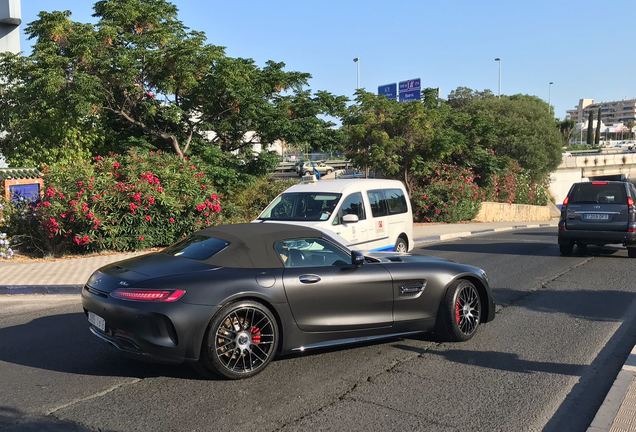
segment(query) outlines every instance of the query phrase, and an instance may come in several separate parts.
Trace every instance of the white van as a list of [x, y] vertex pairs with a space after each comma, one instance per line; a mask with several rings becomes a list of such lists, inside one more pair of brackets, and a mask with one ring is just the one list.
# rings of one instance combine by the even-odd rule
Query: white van
[[289, 188], [273, 200], [254, 222], [284, 222], [309, 226], [336, 233], [348, 242], [348, 246], [359, 250], [408, 252], [414, 247], [412, 209], [406, 189], [400, 181], [375, 179], [343, 179], [299, 184]]

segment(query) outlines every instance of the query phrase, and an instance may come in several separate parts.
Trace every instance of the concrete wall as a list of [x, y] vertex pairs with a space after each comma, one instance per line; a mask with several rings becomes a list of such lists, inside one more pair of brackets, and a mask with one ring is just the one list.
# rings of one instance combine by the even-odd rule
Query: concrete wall
[[550, 208], [547, 206], [539, 206], [519, 204], [514, 204], [491, 202], [482, 202], [480, 210], [477, 215], [473, 220], [477, 222], [491, 222], [510, 221], [514, 222], [539, 221], [549, 221], [551, 218]]

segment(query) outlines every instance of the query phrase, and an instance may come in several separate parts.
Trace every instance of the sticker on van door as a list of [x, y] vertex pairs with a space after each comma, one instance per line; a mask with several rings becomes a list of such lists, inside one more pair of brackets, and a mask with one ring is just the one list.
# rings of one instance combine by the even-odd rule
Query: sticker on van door
[[386, 230], [386, 228], [383, 220], [379, 220], [377, 221], [376, 222], [376, 234], [384, 234]]

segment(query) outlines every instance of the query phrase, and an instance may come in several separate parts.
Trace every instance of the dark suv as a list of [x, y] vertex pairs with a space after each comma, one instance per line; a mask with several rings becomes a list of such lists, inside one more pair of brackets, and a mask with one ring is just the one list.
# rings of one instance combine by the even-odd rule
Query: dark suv
[[636, 197], [636, 189], [632, 183], [620, 181], [593, 181], [573, 184], [563, 203], [559, 224], [558, 241], [561, 255], [570, 255], [575, 244], [583, 249], [588, 244], [602, 245], [609, 244], [622, 244], [628, 247], [628, 256], [632, 258], [636, 257], [636, 211], [634, 204]]

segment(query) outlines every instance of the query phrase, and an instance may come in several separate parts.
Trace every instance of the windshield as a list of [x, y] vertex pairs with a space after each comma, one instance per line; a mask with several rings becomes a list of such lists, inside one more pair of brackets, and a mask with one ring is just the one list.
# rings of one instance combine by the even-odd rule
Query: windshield
[[333, 193], [307, 192], [292, 192], [290, 193], [285, 193], [276, 198], [262, 213], [258, 219], [263, 220], [300, 221], [325, 221], [330, 218], [341, 197], [341, 194]]
[[624, 184], [618, 183], [595, 182], [594, 182], [576, 184], [571, 196], [569, 203], [572, 204], [627, 204], [627, 197]]

